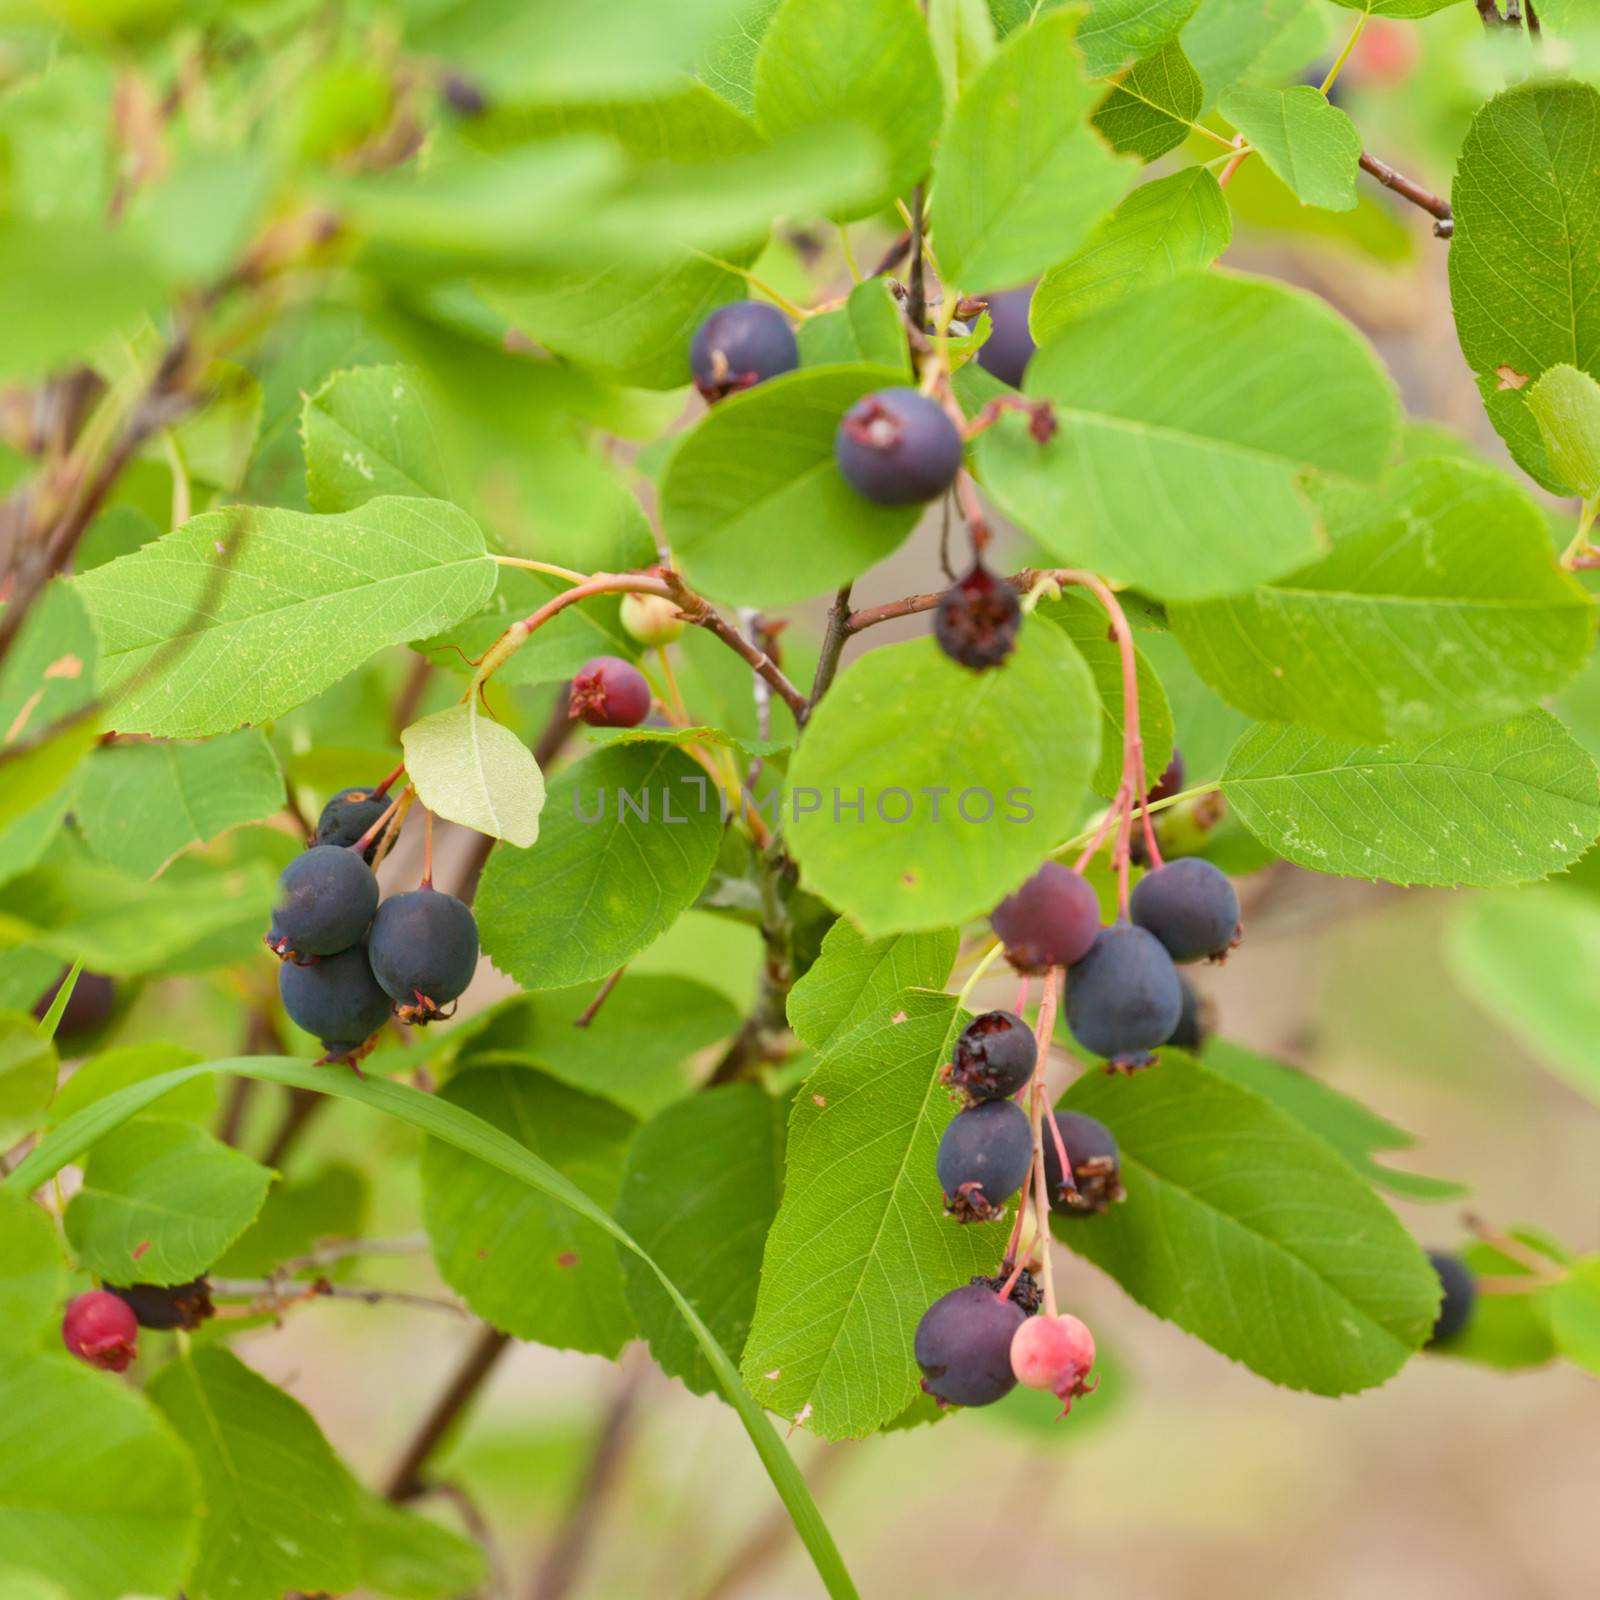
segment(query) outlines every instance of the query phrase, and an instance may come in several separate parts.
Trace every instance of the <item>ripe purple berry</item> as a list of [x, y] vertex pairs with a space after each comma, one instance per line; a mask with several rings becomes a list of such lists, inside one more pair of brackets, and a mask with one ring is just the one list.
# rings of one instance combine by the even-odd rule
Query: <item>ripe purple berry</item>
[[633, 727], [642, 722], [650, 710], [651, 694], [648, 682], [636, 667], [621, 658], [603, 655], [587, 662], [571, 680], [569, 715], [596, 727]]
[[1083, 878], [1058, 862], [1047, 862], [1015, 892], [1004, 899], [990, 916], [994, 933], [1004, 942], [1007, 958], [1021, 972], [1039, 972], [1078, 961], [1089, 950], [1099, 930], [1099, 900]]
[[1428, 1251], [1428, 1256], [1442, 1287], [1443, 1297], [1436, 1321], [1427, 1342], [1430, 1347], [1446, 1344], [1462, 1332], [1472, 1317], [1477, 1297], [1476, 1280], [1471, 1270], [1460, 1258], [1444, 1252]]
[[951, 485], [963, 461], [962, 435], [939, 403], [911, 388], [896, 387], [868, 394], [848, 409], [836, 432], [835, 457], [845, 479], [861, 496], [879, 505], [898, 506], [933, 500]]
[[934, 635], [942, 651], [959, 664], [976, 671], [999, 666], [1013, 652], [1022, 621], [1020, 600], [1012, 584], [988, 570], [979, 559], [968, 573], [944, 594], [934, 612]]
[[[381, 819], [392, 803], [387, 797], [376, 795], [371, 787], [358, 786], [342, 790], [329, 799], [319, 817], [313, 842], [317, 845], [354, 846]], [[361, 853], [370, 866], [388, 828], [386, 824], [384, 829], [373, 837]]]
[[1179, 976], [1182, 1004], [1178, 1023], [1165, 1043], [1196, 1055], [1202, 1050], [1211, 1030], [1209, 1007], [1186, 977], [1180, 971]]
[[1029, 313], [1033, 291], [1030, 285], [985, 296], [992, 330], [977, 354], [978, 364], [995, 377], [1014, 388], [1021, 388], [1027, 364], [1037, 348], [1029, 328]]
[[372, 921], [379, 899], [378, 883], [367, 863], [351, 848], [316, 844], [289, 863], [280, 877], [280, 901], [274, 912], [266, 943], [279, 957], [298, 960], [337, 954], [358, 942]]
[[309, 965], [284, 964], [279, 971], [280, 997], [289, 1016], [298, 1026], [319, 1039], [330, 1057], [346, 1057], [355, 1051], [390, 1018], [391, 1000], [372, 972], [365, 940], [347, 950]]
[[194, 1329], [215, 1314], [210, 1295], [209, 1281], [202, 1277], [189, 1283], [173, 1286], [138, 1284], [126, 1286], [106, 1285], [106, 1290], [126, 1304], [140, 1327], [157, 1330]]
[[84, 1361], [103, 1370], [121, 1373], [136, 1359], [138, 1326], [134, 1313], [119, 1297], [103, 1290], [93, 1290], [79, 1295], [68, 1304], [63, 1317], [62, 1336], [67, 1349]]
[[1174, 961], [1185, 962], [1208, 958], [1221, 960], [1241, 936], [1238, 897], [1229, 879], [1216, 866], [1198, 857], [1184, 857], [1148, 872], [1135, 886], [1130, 901], [1130, 919], [1159, 938]]
[[1147, 791], [1147, 799], [1151, 804], [1171, 798], [1183, 790], [1185, 775], [1185, 766], [1181, 752], [1174, 746], [1170, 760], [1155, 784]]
[[1025, 1020], [1008, 1011], [995, 1010], [977, 1016], [958, 1037], [948, 1075], [948, 1081], [975, 1101], [1010, 1098], [1031, 1079], [1037, 1060], [1037, 1043]]
[[476, 970], [479, 951], [477, 926], [472, 911], [453, 895], [425, 887], [386, 899], [373, 922], [368, 948], [373, 975], [394, 1003], [395, 1014], [404, 1022], [420, 1024], [434, 1019], [467, 988]]
[[1026, 1179], [1032, 1160], [1032, 1132], [1028, 1117], [1011, 1099], [984, 1100], [961, 1111], [947, 1126], [937, 1149], [936, 1170], [949, 1212], [963, 1223], [994, 1220]]
[[696, 388], [709, 403], [799, 367], [799, 354], [795, 335], [777, 307], [762, 301], [744, 301], [723, 305], [706, 317], [697, 329], [691, 345], [691, 366]]
[[1010, 1358], [1011, 1340], [1027, 1317], [1014, 1302], [977, 1283], [954, 1289], [933, 1303], [921, 1318], [914, 1339], [914, 1356], [923, 1375], [922, 1388], [944, 1405], [987, 1405], [1002, 1399], [1016, 1384]]
[[1130, 1070], [1153, 1063], [1152, 1050], [1170, 1037], [1181, 1015], [1182, 997], [1176, 969], [1164, 946], [1146, 929], [1122, 921], [1100, 931], [1088, 953], [1068, 973], [1066, 992], [1066, 1019], [1073, 1036], [1084, 1049], [1106, 1058], [1110, 1067]]
[[1081, 1112], [1062, 1110], [1053, 1115], [1076, 1187], [1063, 1184], [1060, 1158], [1055, 1138], [1046, 1127], [1043, 1142], [1046, 1183], [1053, 1210], [1074, 1217], [1103, 1212], [1111, 1202], [1122, 1199], [1123, 1191], [1119, 1177], [1119, 1151], [1114, 1137], [1105, 1125]]

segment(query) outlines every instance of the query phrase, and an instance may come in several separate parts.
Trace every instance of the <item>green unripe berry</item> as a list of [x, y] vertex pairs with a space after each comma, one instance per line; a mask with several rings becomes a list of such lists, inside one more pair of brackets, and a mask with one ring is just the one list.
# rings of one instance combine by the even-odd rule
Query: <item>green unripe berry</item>
[[622, 596], [620, 616], [625, 631], [638, 642], [647, 646], [664, 646], [676, 640], [682, 633], [685, 625], [674, 601], [663, 596], [629, 591]]

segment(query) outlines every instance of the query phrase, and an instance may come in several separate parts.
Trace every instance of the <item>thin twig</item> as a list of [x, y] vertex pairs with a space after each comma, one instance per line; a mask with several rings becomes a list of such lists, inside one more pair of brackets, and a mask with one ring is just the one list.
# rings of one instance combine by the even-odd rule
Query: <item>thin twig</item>
[[625, 964], [611, 973], [604, 981], [600, 988], [578, 1017], [574, 1019], [573, 1026], [582, 1029], [588, 1028], [624, 974], [626, 968]]
[[810, 695], [802, 721], [807, 719], [833, 681], [850, 628], [851, 584], [847, 583], [837, 591], [828, 615], [827, 626]]
[[423, 1474], [430, 1460], [477, 1395], [511, 1341], [509, 1336], [484, 1324], [459, 1368], [423, 1421], [391, 1473], [383, 1493], [390, 1502], [401, 1503], [413, 1499], [424, 1490]]
[[1448, 202], [1405, 176], [1389, 165], [1363, 150], [1360, 156], [1360, 166], [1383, 185], [1436, 218], [1434, 232], [1439, 237], [1449, 239], [1453, 234], [1453, 211]]
[[924, 224], [925, 194], [924, 185], [919, 183], [913, 191], [910, 236], [910, 266], [908, 288], [907, 315], [913, 329], [921, 332], [926, 316], [926, 295], [924, 249]]
[[356, 1285], [336, 1285], [323, 1278], [307, 1284], [274, 1275], [260, 1280], [209, 1279], [210, 1290], [215, 1298], [226, 1300], [236, 1299], [251, 1302], [245, 1309], [251, 1314], [276, 1314], [293, 1306], [321, 1298], [336, 1299], [373, 1304], [397, 1304], [418, 1308], [445, 1311], [460, 1318], [472, 1315], [459, 1301], [419, 1293]]

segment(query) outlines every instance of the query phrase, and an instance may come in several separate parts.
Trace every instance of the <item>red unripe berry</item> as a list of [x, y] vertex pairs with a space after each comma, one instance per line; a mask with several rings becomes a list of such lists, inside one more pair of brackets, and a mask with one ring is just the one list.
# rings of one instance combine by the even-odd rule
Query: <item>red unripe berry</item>
[[1011, 1341], [1011, 1363], [1014, 1374], [1024, 1386], [1056, 1394], [1064, 1403], [1063, 1415], [1070, 1410], [1072, 1400], [1091, 1391], [1086, 1381], [1095, 1359], [1094, 1339], [1088, 1327], [1074, 1315], [1064, 1314], [1054, 1317], [1041, 1315], [1029, 1319], [1018, 1327]]
[[131, 1308], [116, 1296], [103, 1290], [93, 1290], [78, 1296], [66, 1307], [62, 1327], [63, 1340], [69, 1351], [91, 1365], [112, 1372], [123, 1372], [137, 1356], [138, 1323]]
[[642, 722], [650, 710], [651, 694], [648, 682], [635, 666], [620, 658], [602, 655], [587, 662], [572, 679], [570, 691], [570, 715], [597, 727], [633, 727]]
[[991, 916], [993, 931], [1004, 943], [1008, 960], [1022, 972], [1036, 972], [1076, 963], [1090, 950], [1100, 929], [1097, 895], [1082, 878], [1058, 862], [1047, 861], [1035, 874], [997, 906]]

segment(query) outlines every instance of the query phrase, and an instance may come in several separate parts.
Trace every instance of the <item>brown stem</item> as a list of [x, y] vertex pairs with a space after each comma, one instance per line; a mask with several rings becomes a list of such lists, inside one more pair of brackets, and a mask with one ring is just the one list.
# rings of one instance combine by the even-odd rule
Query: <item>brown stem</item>
[[398, 741], [400, 734], [412, 723], [435, 669], [433, 663], [425, 656], [418, 654], [413, 661], [405, 683], [392, 709], [391, 722], [393, 737]]
[[1383, 185], [1436, 218], [1434, 231], [1437, 236], [1449, 239], [1453, 234], [1453, 211], [1448, 202], [1405, 176], [1364, 150], [1360, 157], [1360, 166]]
[[316, 1090], [297, 1088], [291, 1090], [289, 1103], [278, 1127], [261, 1159], [267, 1167], [280, 1168], [287, 1155], [302, 1135], [306, 1126], [327, 1102], [325, 1097]]
[[897, 236], [868, 276], [873, 277], [882, 276], [894, 270], [911, 252], [913, 235], [909, 229]]
[[624, 964], [607, 977], [593, 998], [574, 1021], [573, 1025], [579, 1029], [588, 1028], [624, 974], [626, 968]]
[[1506, 26], [1506, 19], [1501, 15], [1497, 0], [1476, 0], [1477, 9], [1485, 29], [1490, 30]]
[[428, 1462], [477, 1395], [510, 1342], [510, 1336], [484, 1324], [458, 1370], [424, 1419], [394, 1468], [383, 1492], [387, 1499], [398, 1504], [414, 1498], [424, 1490], [423, 1474]]
[[806, 698], [776, 665], [767, 654], [749, 641], [702, 598], [687, 588], [677, 574], [670, 571], [664, 574], [670, 596], [676, 600], [686, 620], [711, 632], [743, 659], [784, 701], [798, 721], [802, 719], [807, 705]]
[[809, 699], [802, 720], [806, 720], [834, 679], [849, 631], [850, 618], [851, 584], [847, 583], [837, 591], [828, 615], [827, 626]]
[[926, 295], [924, 249], [924, 185], [918, 184], [913, 192], [910, 247], [911, 256], [908, 289], [907, 316], [913, 329], [921, 332], [926, 316]]

